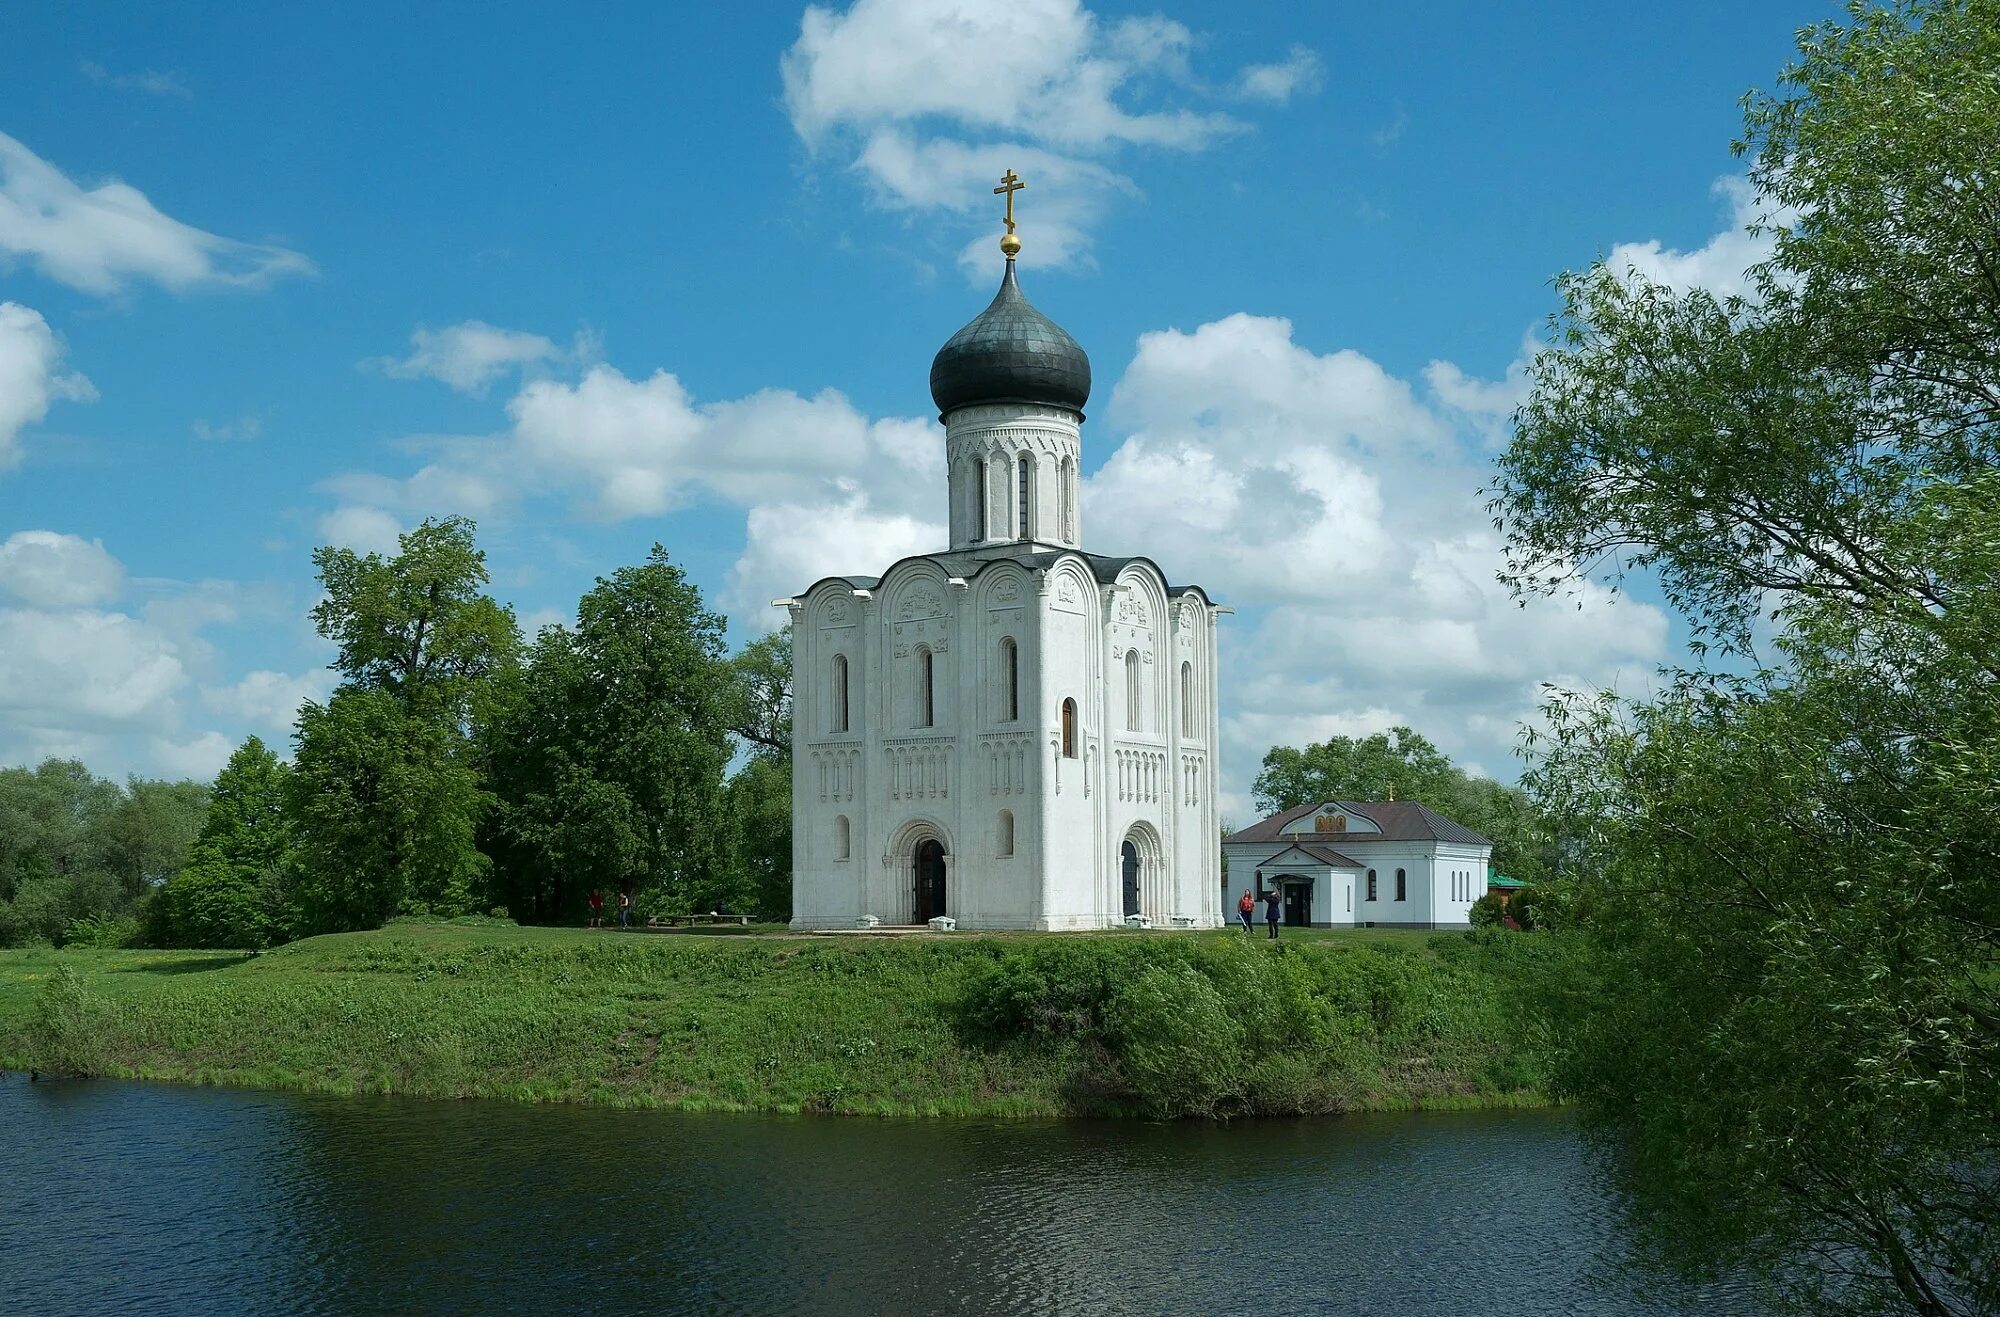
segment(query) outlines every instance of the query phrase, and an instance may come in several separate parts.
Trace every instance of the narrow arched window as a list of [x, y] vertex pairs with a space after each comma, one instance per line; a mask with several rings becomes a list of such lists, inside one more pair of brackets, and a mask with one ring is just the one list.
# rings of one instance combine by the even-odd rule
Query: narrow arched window
[[1396, 888], [1395, 901], [1404, 901], [1407, 895], [1406, 882], [1406, 871], [1400, 868], [1396, 872]]
[[1377, 874], [1374, 869], [1368, 869], [1367, 874], [1366, 900], [1373, 901], [1378, 900]]
[[1140, 661], [1137, 650], [1127, 650], [1124, 662], [1126, 705], [1126, 730], [1137, 731], [1142, 730], [1141, 721], [1142, 713], [1141, 704]]
[[1065, 458], [1062, 464], [1061, 477], [1062, 532], [1065, 540], [1073, 542], [1077, 539], [1076, 520], [1076, 467], [1073, 460]]
[[834, 817], [834, 859], [843, 861], [850, 858], [851, 836], [850, 823], [845, 815]]
[[1194, 687], [1191, 663], [1185, 660], [1180, 666], [1180, 691], [1182, 734], [1185, 738], [1192, 739], [1197, 735], [1194, 708]]
[[1001, 641], [1001, 678], [1002, 682], [1001, 701], [1002, 720], [1015, 722], [1019, 717], [1019, 657], [1016, 642], [1010, 636]]
[[931, 727], [934, 722], [934, 654], [927, 648], [921, 648], [917, 654], [916, 727]]
[[831, 705], [830, 730], [834, 732], [845, 732], [849, 730], [849, 684], [848, 663], [845, 655], [837, 654], [833, 657], [831, 668]]
[[997, 831], [996, 852], [999, 857], [1010, 857], [1014, 854], [1015, 844], [1015, 821], [1011, 811], [1003, 810], [999, 812]]
[[976, 515], [976, 539], [983, 541], [989, 537], [989, 525], [990, 515], [988, 489], [988, 475], [986, 463], [983, 458], [975, 461], [977, 506]]
[[1077, 731], [1076, 724], [1077, 708], [1073, 698], [1066, 698], [1061, 705], [1060, 728], [1062, 753], [1063, 757], [1073, 759], [1077, 757]]
[[1031, 520], [1032, 498], [1033, 461], [1024, 457], [1019, 464], [1018, 475], [1018, 538], [1024, 540], [1033, 539], [1033, 529]]

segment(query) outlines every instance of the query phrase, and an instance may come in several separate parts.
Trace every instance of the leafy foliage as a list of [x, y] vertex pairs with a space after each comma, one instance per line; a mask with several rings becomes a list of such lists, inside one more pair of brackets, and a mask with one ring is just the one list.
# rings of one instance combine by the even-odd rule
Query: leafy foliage
[[540, 919], [579, 915], [588, 890], [643, 890], [652, 909], [706, 909], [729, 897], [722, 884], [726, 837], [722, 780], [730, 756], [729, 730], [740, 716], [742, 694], [722, 646], [723, 618], [707, 609], [698, 590], [657, 544], [645, 564], [603, 577], [581, 601], [576, 628], [550, 627], [535, 640], [525, 671], [481, 739], [499, 805], [493, 829], [502, 858], [501, 889], [508, 907]]
[[94, 776], [78, 761], [49, 759], [35, 769], [0, 769], [0, 947], [38, 942], [62, 945], [77, 937], [123, 936], [141, 915], [157, 886], [181, 868], [205, 806], [208, 789], [197, 783], [130, 779], [124, 788]]
[[1660, 1261], [1691, 1269], [1749, 1261], [1780, 1278], [1803, 1305], [1955, 1313], [2000, 1308], [2000, 1161], [1992, 1135], [2000, 1116], [2000, 689], [2000, 35], [1995, 0], [1927, 0], [1852, 9], [1849, 21], [1807, 28], [1779, 93], [1748, 98], [1744, 150], [1775, 227], [1775, 255], [1747, 298], [1672, 291], [1600, 265], [1560, 280], [1564, 303], [1494, 491], [1519, 590], [1559, 590], [1578, 573], [1650, 572], [1722, 670], [1682, 672], [1653, 700], [1556, 696], [1528, 784], [1565, 826], [1566, 879], [1530, 904], [1536, 916], [1574, 930], [1575, 978], [1551, 1000], [1561, 1086], [1619, 1136], [1633, 1210], [1656, 1228]]
[[259, 948], [286, 940], [290, 932], [296, 860], [287, 796], [292, 771], [254, 735], [240, 745], [215, 781], [208, 812], [188, 863], [162, 890], [158, 904], [159, 943], [169, 946]]
[[490, 798], [470, 750], [472, 727], [488, 708], [497, 681], [517, 664], [519, 643], [512, 613], [483, 593], [489, 577], [470, 521], [428, 521], [402, 537], [394, 558], [323, 547], [313, 555], [327, 596], [312, 612], [317, 629], [340, 648], [334, 665], [347, 678], [325, 705], [309, 704], [300, 712], [290, 811], [297, 841], [299, 925], [306, 932], [368, 928], [399, 912], [465, 913], [479, 907], [489, 862], [477, 845], [477, 830]]

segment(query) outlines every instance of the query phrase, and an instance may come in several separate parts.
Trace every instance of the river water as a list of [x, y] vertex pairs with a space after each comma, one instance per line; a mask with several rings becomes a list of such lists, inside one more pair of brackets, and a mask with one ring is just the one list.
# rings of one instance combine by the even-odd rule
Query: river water
[[1549, 1112], [1439, 1113], [1219, 1126], [703, 1116], [498, 1103], [319, 1097], [108, 1082], [38, 1083], [0, 1076], [0, 1310], [9, 1313], [605, 1312], [870, 1313], [1730, 1313], [1756, 1311], [1741, 1291], [1639, 1291], [1619, 1267], [1614, 1205], [1568, 1116]]

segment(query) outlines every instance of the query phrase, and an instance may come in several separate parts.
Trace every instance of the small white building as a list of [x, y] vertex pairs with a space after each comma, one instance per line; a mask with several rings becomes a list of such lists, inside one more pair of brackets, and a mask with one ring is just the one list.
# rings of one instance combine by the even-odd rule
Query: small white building
[[1487, 838], [1419, 803], [1406, 801], [1368, 802], [1323, 801], [1276, 814], [1224, 838], [1228, 875], [1221, 893], [1225, 909], [1233, 915], [1245, 888], [1257, 897], [1274, 888], [1281, 892], [1283, 923], [1328, 927], [1362, 926], [1455, 929], [1469, 927], [1469, 908], [1486, 890], [1492, 846]]
[[901, 560], [877, 576], [829, 575], [787, 601], [794, 630], [793, 928], [923, 924], [942, 916], [967, 929], [1097, 929], [1129, 924], [1212, 928], [1221, 922], [1215, 794], [1217, 607], [1199, 588], [1172, 585], [1149, 558], [1103, 556], [1082, 550], [1079, 510], [1080, 429], [1090, 386], [1090, 363], [1072, 338], [1028, 304], [1017, 283], [1011, 220], [1004, 277], [993, 304], [949, 340], [933, 362], [930, 385], [946, 432], [950, 548]]

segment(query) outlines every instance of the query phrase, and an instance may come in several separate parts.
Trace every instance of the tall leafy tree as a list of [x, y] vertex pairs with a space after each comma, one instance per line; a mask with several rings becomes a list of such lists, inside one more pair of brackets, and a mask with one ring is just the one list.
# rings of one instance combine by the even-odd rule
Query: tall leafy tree
[[2000, 302], [2000, 2], [1930, 0], [1853, 9], [1847, 21], [1807, 29], [1778, 93], [1749, 97], [1743, 150], [1773, 218], [1775, 254], [1745, 298], [1673, 291], [1600, 265], [1560, 280], [1565, 303], [1495, 485], [1495, 511], [1511, 542], [1520, 590], [1560, 590], [1581, 571], [1648, 571], [1722, 665], [1679, 674], [1656, 699], [1582, 695], [1555, 701], [1529, 782], [1568, 831], [1576, 977], [1553, 998], [1560, 1084], [1616, 1138], [1630, 1200], [1669, 1264], [1760, 1266], [1809, 1306], [1943, 1314], [2000, 1308], [2000, 825]]
[[754, 751], [767, 751], [790, 758], [792, 729], [793, 644], [790, 625], [751, 642], [731, 660], [739, 691], [739, 709], [731, 728]]
[[500, 803], [494, 826], [511, 907], [542, 920], [577, 916], [588, 889], [637, 889], [654, 908], [705, 906], [722, 897], [726, 838], [722, 814], [722, 778], [730, 757], [729, 733], [743, 714], [742, 695], [722, 645], [724, 619], [706, 608], [699, 591], [657, 544], [645, 563], [603, 577], [580, 602], [576, 627], [549, 627], [535, 640], [526, 668], [483, 738], [492, 782]]
[[117, 785], [93, 776], [81, 762], [50, 758], [34, 769], [0, 769], [0, 943], [11, 945], [34, 941], [60, 943], [74, 920], [120, 911], [129, 898], [109, 862], [108, 824], [123, 802]]
[[159, 895], [155, 922], [158, 939], [168, 946], [259, 948], [286, 940], [291, 923], [292, 828], [287, 811], [286, 791], [290, 770], [260, 739], [252, 735], [233, 754], [214, 784], [208, 809], [186, 865], [168, 881]]
[[400, 538], [399, 551], [389, 558], [326, 546], [313, 555], [327, 597], [312, 611], [317, 630], [339, 648], [333, 665], [345, 679], [325, 705], [308, 704], [300, 714], [291, 796], [300, 871], [297, 889], [303, 929], [316, 931], [373, 926], [403, 911], [465, 912], [480, 906], [489, 864], [476, 839], [489, 798], [470, 747], [475, 724], [485, 715], [501, 680], [519, 659], [519, 636], [511, 611], [485, 594], [489, 576], [470, 521], [454, 518], [428, 521]]
[[732, 901], [768, 919], [788, 919], [791, 910], [792, 848], [792, 765], [791, 748], [793, 669], [792, 633], [788, 627], [750, 643], [732, 660], [744, 713], [734, 730], [749, 752], [728, 781], [725, 796]]

